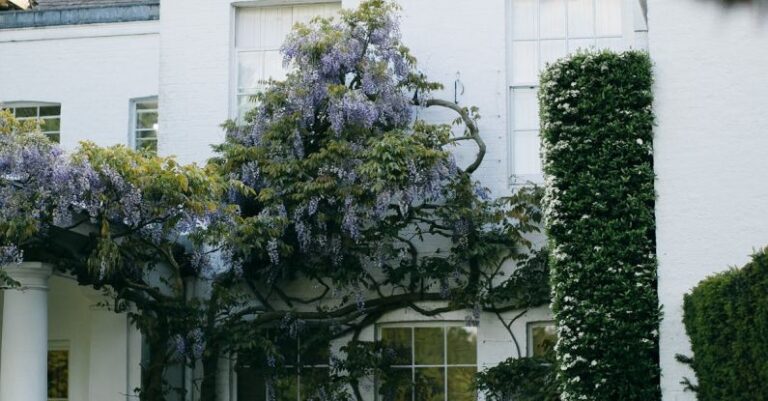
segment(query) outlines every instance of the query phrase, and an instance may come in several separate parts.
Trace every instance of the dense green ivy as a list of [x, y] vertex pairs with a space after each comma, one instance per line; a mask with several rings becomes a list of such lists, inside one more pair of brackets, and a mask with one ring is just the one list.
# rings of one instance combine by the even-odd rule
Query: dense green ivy
[[559, 339], [556, 349], [563, 400], [598, 400], [647, 401], [659, 399], [658, 328], [660, 316], [656, 286], [656, 266], [654, 232], [654, 181], [652, 147], [652, 69], [649, 57], [643, 52], [614, 53], [603, 51], [576, 54], [552, 65], [542, 74], [540, 96], [542, 127], [542, 152], [545, 175], [545, 219], [552, 250], [553, 311], [558, 325]]
[[688, 360], [698, 377], [698, 384], [694, 388], [700, 401], [716, 401], [725, 400], [734, 401], [763, 400], [768, 399], [768, 323], [768, 256], [764, 250], [753, 256], [752, 261], [742, 268], [730, 270], [704, 280], [684, 299], [684, 323], [691, 341], [694, 358]]

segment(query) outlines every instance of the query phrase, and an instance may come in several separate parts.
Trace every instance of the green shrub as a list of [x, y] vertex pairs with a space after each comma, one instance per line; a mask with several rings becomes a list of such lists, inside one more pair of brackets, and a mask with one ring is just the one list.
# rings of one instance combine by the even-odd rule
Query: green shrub
[[654, 179], [652, 153], [652, 71], [650, 59], [644, 52], [615, 53], [605, 51], [594, 53], [579, 53], [554, 64], [542, 73], [540, 96], [542, 127], [542, 152], [545, 177], [545, 217], [552, 253], [551, 259], [554, 315], [558, 325], [559, 337], [556, 352], [563, 400], [630, 401], [650, 401], [659, 399], [658, 330], [660, 315], [656, 290], [656, 266], [654, 232]]
[[734, 269], [711, 277], [701, 282], [684, 300], [684, 323], [690, 339], [694, 356], [690, 363], [698, 379], [697, 391], [699, 401], [741, 401], [768, 400], [768, 256], [764, 250], [753, 256], [752, 261], [741, 269]]

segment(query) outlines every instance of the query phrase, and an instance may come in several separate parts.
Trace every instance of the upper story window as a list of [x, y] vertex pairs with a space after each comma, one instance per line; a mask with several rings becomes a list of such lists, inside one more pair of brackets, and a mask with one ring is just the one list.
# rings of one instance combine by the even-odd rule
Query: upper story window
[[554, 353], [554, 348], [557, 342], [557, 332], [555, 323], [551, 321], [547, 322], [537, 322], [528, 324], [528, 356], [533, 357], [544, 357]]
[[260, 352], [248, 355], [240, 355], [237, 370], [237, 401], [304, 401], [315, 395], [315, 391], [329, 381], [330, 367], [330, 344], [323, 338], [320, 344], [303, 342], [301, 338], [294, 338], [276, 331], [272, 334], [277, 351], [284, 359], [283, 367], [285, 371], [274, 383], [274, 399], [267, 384], [267, 378], [271, 376], [273, 369], [265, 365], [269, 357]]
[[395, 372], [392, 379], [396, 383], [383, 383], [385, 391], [391, 391], [387, 398], [396, 401], [472, 401], [476, 399], [476, 393], [473, 388], [474, 378], [477, 371], [477, 327], [467, 327], [460, 323], [445, 323], [431, 324], [419, 325], [387, 325], [380, 327], [379, 335], [382, 342], [396, 351], [399, 360], [392, 366]]
[[152, 153], [157, 153], [158, 135], [158, 101], [156, 97], [151, 97], [132, 101], [131, 142], [135, 150], [143, 150]]
[[542, 181], [539, 145], [539, 113], [537, 97], [539, 71], [548, 64], [577, 50], [592, 48], [623, 50], [626, 46], [624, 30], [625, 0], [510, 0], [510, 14], [508, 18], [508, 75], [510, 118], [510, 174], [516, 182]]
[[41, 132], [47, 136], [52, 141], [56, 143], [60, 143], [61, 109], [61, 105], [56, 103], [28, 103], [13, 103], [2, 106], [5, 109], [10, 110], [17, 119], [21, 121], [30, 120], [39, 120]]
[[240, 118], [254, 106], [250, 98], [264, 88], [264, 83], [271, 79], [279, 80], [285, 77], [286, 71], [283, 66], [283, 58], [279, 50], [294, 24], [301, 22], [305, 23], [316, 17], [330, 17], [336, 14], [340, 8], [340, 2], [310, 4], [252, 7], [239, 7], [236, 12], [234, 54], [236, 91], [233, 101], [237, 108], [237, 117]]

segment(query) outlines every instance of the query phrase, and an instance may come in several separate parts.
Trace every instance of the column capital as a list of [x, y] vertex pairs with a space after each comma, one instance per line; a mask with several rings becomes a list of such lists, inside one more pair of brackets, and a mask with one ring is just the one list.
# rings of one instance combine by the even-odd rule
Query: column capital
[[53, 265], [40, 262], [21, 262], [23, 263], [3, 266], [2, 268], [8, 275], [12, 279], [20, 283], [21, 289], [40, 289], [44, 290], [48, 289], [48, 279], [52, 273], [53, 269]]

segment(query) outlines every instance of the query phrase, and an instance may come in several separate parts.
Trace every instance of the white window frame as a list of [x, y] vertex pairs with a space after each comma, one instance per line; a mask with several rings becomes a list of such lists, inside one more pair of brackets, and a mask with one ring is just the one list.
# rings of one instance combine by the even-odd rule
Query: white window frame
[[[143, 103], [154, 102], [158, 104], [158, 109], [150, 109], [150, 112], [153, 111], [158, 114], [158, 123], [155, 124], [159, 125], [159, 103], [158, 96], [147, 96], [145, 97], [130, 99], [130, 106], [129, 113], [130, 117], [128, 139], [127, 143], [131, 149], [138, 150], [138, 133], [140, 130], [137, 125], [138, 114], [146, 111], [139, 111], [138, 104]], [[155, 140], [159, 146], [159, 140], [160, 130], [159, 132], [159, 126], [154, 129], [157, 136]]]
[[[410, 369], [412, 384], [416, 380], [415, 373], [417, 368], [440, 368], [444, 369], [444, 396], [446, 401], [448, 396], [448, 382], [447, 369], [452, 367], [459, 368], [473, 368], [479, 371], [479, 326], [469, 326], [463, 321], [443, 320], [445, 321], [411, 321], [376, 323], [375, 330], [376, 341], [382, 341], [382, 329], [387, 328], [409, 328], [412, 330], [411, 337], [411, 359], [412, 363], [409, 365], [391, 365], [392, 368]], [[444, 359], [443, 364], [435, 365], [415, 365], [415, 328], [443, 328], [443, 355]], [[462, 328], [474, 327], [477, 334], [475, 354], [476, 360], [476, 364], [448, 364], [448, 329], [457, 327]], [[378, 389], [380, 384], [378, 378], [375, 378], [375, 388]], [[375, 399], [380, 401], [380, 395], [376, 390]], [[415, 393], [412, 393], [412, 397], [415, 398]]]
[[533, 332], [534, 328], [553, 326], [557, 333], [556, 322], [552, 320], [547, 320], [545, 321], [539, 321], [527, 322], [526, 329], [527, 357], [534, 357], [534, 349]]
[[[535, 131], [533, 130], [515, 130], [515, 107], [513, 95], [514, 91], [520, 89], [538, 89], [539, 83], [535, 81], [531, 82], [514, 82], [513, 57], [512, 47], [515, 42], [537, 42], [540, 50], [541, 37], [540, 14], [540, 5], [542, 0], [536, 0], [537, 6], [537, 31], [535, 39], [526, 39], [516, 40], [513, 36], [513, 2], [519, 0], [506, 0], [505, 21], [507, 65], [506, 87], [507, 111], [507, 170], [509, 179], [508, 186], [514, 187], [530, 183], [539, 184], [543, 183], [543, 174], [518, 174], [515, 170], [515, 131]], [[636, 43], [635, 36], [643, 38], [642, 31], [636, 18], [636, 14], [640, 12], [639, 0], [621, 0], [622, 26], [620, 35], [599, 35], [595, 34], [591, 36], [570, 36], [566, 25], [564, 37], [552, 37], [543, 40], [564, 40], [567, 54], [569, 52], [568, 45], [570, 40], [593, 40], [595, 44], [602, 39], [621, 39], [623, 48], [645, 47], [643, 43]], [[542, 58], [539, 51], [537, 51], [537, 67], [541, 69]], [[597, 12], [596, 4], [597, 0], [592, 0], [592, 7], [593, 13]], [[568, 7], [566, 6], [565, 20], [568, 24]], [[596, 19], [593, 15], [593, 23], [596, 24]]]
[[[54, 143], [61, 143], [62, 119], [62, 107], [61, 103], [53, 102], [23, 101], [16, 101], [12, 102], [0, 103], [0, 109], [6, 109], [11, 111], [18, 121], [25, 121], [34, 120], [41, 121], [47, 119], [53, 119], [55, 118], [59, 120], [59, 131], [41, 131], [41, 133], [49, 137], [54, 134], [58, 135], [59, 139]], [[32, 108], [36, 108], [36, 117], [16, 117], [16, 108]], [[40, 109], [44, 107], [59, 107], [59, 114], [57, 115], [46, 116], [40, 117]]]
[[230, 46], [229, 89], [228, 93], [229, 105], [229, 117], [234, 120], [240, 119], [239, 110], [239, 99], [240, 95], [238, 62], [240, 53], [248, 52], [250, 50], [240, 50], [236, 47], [237, 23], [237, 17], [239, 9], [246, 8], [281, 7], [288, 7], [306, 5], [331, 4], [338, 4], [341, 9], [342, 4], [342, 0], [248, 0], [232, 2], [230, 17]]

